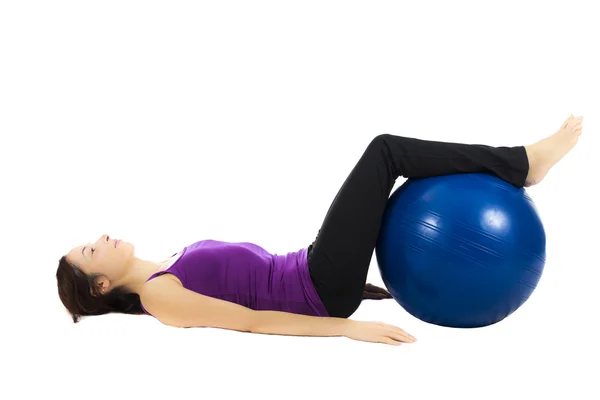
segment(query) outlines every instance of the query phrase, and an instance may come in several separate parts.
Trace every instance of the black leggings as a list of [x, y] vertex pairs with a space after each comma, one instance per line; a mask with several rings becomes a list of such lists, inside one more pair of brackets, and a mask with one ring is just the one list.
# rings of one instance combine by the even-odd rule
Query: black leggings
[[329, 315], [333, 317], [349, 318], [360, 305], [370, 263], [376, 244], [387, 201], [398, 177], [417, 178], [463, 173], [490, 173], [520, 188], [524, 186], [529, 167], [529, 161], [524, 147], [493, 147], [482, 145], [435, 142], [386, 134], [382, 134], [375, 137], [370, 143], [333, 200], [315, 240], [308, 248], [308, 266], [313, 283]]

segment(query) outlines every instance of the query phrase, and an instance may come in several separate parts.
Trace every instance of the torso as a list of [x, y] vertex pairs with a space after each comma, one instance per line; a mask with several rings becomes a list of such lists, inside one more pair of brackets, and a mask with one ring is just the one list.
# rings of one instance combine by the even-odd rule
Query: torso
[[165, 274], [159, 276], [150, 281], [145, 284], [146, 285], [150, 284], [152, 282], [159, 281], [157, 282], [166, 281], [171, 281], [182, 287], [183, 287], [183, 285], [181, 281], [174, 275], [169, 273], [165, 273]]
[[167, 259], [160, 263], [160, 267], [159, 271], [162, 271], [167, 269], [171, 266], [180, 258], [183, 253], [183, 251], [179, 251]]
[[[170, 281], [175, 283], [178, 285], [183, 287], [183, 285], [179, 278], [174, 275], [169, 273], [166, 273], [156, 277], [150, 281], [145, 283], [147, 285], [151, 283], [156, 281], [161, 282]], [[180, 258], [183, 253], [184, 252], [180, 251], [160, 263], [160, 267], [157, 272], [165, 270], [169, 268]]]
[[157, 263], [156, 272], [150, 276], [143, 287], [142, 303], [152, 303], [162, 298], [165, 292], [173, 294], [182, 288], [204, 295], [231, 302], [257, 310], [276, 310], [311, 315], [327, 316], [327, 313], [314, 288], [307, 266], [306, 249], [282, 254], [274, 254], [255, 244], [246, 242], [228, 242], [208, 239], [192, 243], [162, 262]]

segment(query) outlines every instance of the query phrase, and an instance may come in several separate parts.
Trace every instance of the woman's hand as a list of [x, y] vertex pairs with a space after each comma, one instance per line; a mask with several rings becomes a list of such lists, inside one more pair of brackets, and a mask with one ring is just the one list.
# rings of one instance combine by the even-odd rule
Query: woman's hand
[[399, 345], [402, 343], [412, 343], [416, 341], [414, 337], [398, 327], [381, 322], [375, 322], [357, 321], [348, 319], [346, 327], [343, 336], [356, 340], [361, 341], [379, 343], [383, 343], [393, 345]]
[[374, 285], [369, 283], [368, 282], [365, 286], [362, 297], [362, 299], [371, 299], [375, 300], [388, 299], [393, 297], [388, 291], [383, 288]]

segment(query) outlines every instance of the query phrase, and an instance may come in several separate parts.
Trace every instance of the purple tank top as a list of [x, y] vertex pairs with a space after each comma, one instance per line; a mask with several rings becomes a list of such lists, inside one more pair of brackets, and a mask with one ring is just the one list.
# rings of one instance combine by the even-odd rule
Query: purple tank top
[[242, 305], [255, 310], [274, 310], [314, 316], [329, 316], [315, 289], [308, 270], [307, 248], [284, 255], [271, 254], [258, 245], [245, 242], [227, 242], [212, 240], [201, 240], [183, 248], [174, 262], [166, 269], [153, 274], [147, 281], [166, 273], [174, 274], [182, 283], [184, 287], [197, 293]]

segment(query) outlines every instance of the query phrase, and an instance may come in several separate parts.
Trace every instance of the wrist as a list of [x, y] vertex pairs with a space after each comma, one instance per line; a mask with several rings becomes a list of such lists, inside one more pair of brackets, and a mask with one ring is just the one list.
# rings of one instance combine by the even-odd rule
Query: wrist
[[354, 325], [355, 321], [345, 318], [340, 322], [340, 335], [346, 337], [348, 336], [349, 331], [352, 327]]

